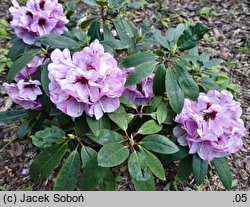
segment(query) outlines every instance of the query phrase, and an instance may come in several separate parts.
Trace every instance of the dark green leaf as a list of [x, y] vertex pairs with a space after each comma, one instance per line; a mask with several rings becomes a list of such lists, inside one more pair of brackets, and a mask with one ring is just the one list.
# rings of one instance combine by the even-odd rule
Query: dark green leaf
[[26, 121], [21, 125], [16, 133], [16, 135], [18, 138], [22, 138], [23, 137], [30, 131], [33, 126], [35, 122], [35, 117], [33, 117], [31, 118]]
[[86, 116], [85, 115], [81, 115], [83, 116], [76, 118], [74, 122], [75, 122], [75, 127], [77, 134], [81, 137], [83, 137], [89, 130], [89, 126], [86, 120]]
[[40, 148], [46, 148], [50, 147], [54, 144], [62, 144], [60, 143], [64, 142], [64, 131], [58, 127], [52, 126], [53, 127], [48, 127], [45, 129], [37, 132], [33, 135], [31, 137], [32, 139], [32, 143], [36, 146]]
[[175, 71], [178, 78], [178, 82], [180, 86], [183, 91], [190, 99], [195, 100], [198, 98], [199, 94], [199, 89], [197, 85], [191, 76], [188, 72], [184, 64], [180, 62], [177, 62], [177, 65], [171, 70], [174, 70]]
[[157, 96], [155, 97], [150, 101], [149, 106], [148, 106], [146, 111], [148, 112], [146, 113], [151, 113], [155, 111], [161, 102], [163, 97], [161, 96]]
[[91, 41], [94, 41], [96, 39], [100, 40], [101, 39], [100, 28], [100, 23], [98, 21], [94, 21], [91, 25], [88, 31], [88, 36], [92, 37], [91, 38]]
[[139, 128], [138, 133], [141, 134], [145, 135], [148, 134], [153, 134], [158, 132], [162, 130], [162, 125], [158, 125], [156, 121], [152, 120], [150, 120], [146, 122]]
[[117, 10], [121, 8], [126, 1], [127, 0], [108, 0], [108, 4], [110, 8], [111, 7], [113, 10]]
[[142, 64], [149, 62], [151, 62], [157, 60], [158, 57], [153, 53], [151, 52], [139, 52], [141, 53], [137, 53], [133, 55], [126, 57], [128, 58], [123, 59], [121, 63], [120, 62], [121, 67], [135, 67]]
[[24, 110], [14, 110], [10, 111], [0, 112], [0, 126], [2, 126], [16, 122], [20, 120], [25, 117], [26, 113]]
[[192, 167], [195, 183], [198, 185], [202, 184], [202, 183], [204, 180], [207, 174], [208, 168], [208, 162], [200, 158], [198, 154], [194, 154], [193, 157], [192, 163]]
[[153, 85], [153, 91], [155, 96], [164, 96], [166, 92], [165, 83], [165, 79], [166, 69], [164, 64], [161, 64], [157, 66], [154, 78]]
[[132, 32], [128, 29], [131, 29], [125, 26], [127, 25], [125, 20], [118, 19], [114, 22], [115, 28], [116, 30], [119, 38], [124, 42], [128, 43], [129, 47], [130, 52], [135, 50], [135, 42], [133, 32]]
[[143, 138], [143, 139], [140, 144], [147, 149], [151, 151], [163, 154], [171, 154], [175, 153], [179, 151], [179, 148], [168, 138], [162, 135], [156, 134], [152, 135], [149, 135]]
[[149, 170], [147, 166], [147, 162], [145, 157], [142, 153], [138, 152], [134, 152], [129, 156], [128, 163], [128, 169], [133, 182], [136, 190], [139, 191], [152, 191], [155, 189], [153, 176], [152, 175]]
[[24, 53], [25, 53], [25, 51], [31, 48], [31, 46], [24, 43], [23, 40], [18, 38], [19, 37], [14, 36], [12, 39], [13, 46], [9, 49], [8, 56], [6, 57], [8, 57], [13, 61], [14, 61], [18, 58]]
[[224, 62], [222, 59], [211, 59], [213, 60], [209, 60], [207, 63], [206, 61], [202, 67], [206, 68], [210, 68], [215, 67], [219, 65]]
[[104, 24], [103, 29], [104, 40], [107, 41], [117, 40], [114, 38], [114, 37], [107, 24]]
[[89, 147], [85, 146], [82, 146], [81, 153], [81, 157], [83, 165], [83, 167], [86, 167], [91, 159], [96, 156], [97, 156], [97, 152], [93, 149]]
[[158, 30], [156, 30], [155, 35], [155, 39], [157, 43], [158, 43], [165, 48], [170, 49], [170, 46], [166, 37], [162, 36], [161, 32]]
[[84, 21], [80, 24], [80, 28], [82, 29], [86, 29], [88, 27], [95, 21], [99, 18], [96, 17], [92, 17]]
[[97, 137], [93, 135], [90, 135], [89, 133], [88, 137], [92, 140], [101, 145], [104, 145], [109, 143], [117, 141], [116, 142], [122, 141], [123, 139], [122, 135], [118, 134], [117, 132], [105, 129], [102, 129], [100, 132], [99, 136]]
[[114, 49], [118, 50], [122, 50], [128, 48], [129, 46], [127, 43], [120, 40], [115, 39], [113, 40], [108, 40], [100, 41], [100, 42], [104, 47], [107, 46], [108, 46]]
[[55, 191], [72, 191], [75, 189], [79, 173], [80, 169], [80, 158], [79, 154], [77, 150], [74, 150], [69, 156], [66, 161], [65, 161], [56, 178], [55, 183], [53, 189]]
[[125, 114], [123, 114], [117, 113], [116, 111], [112, 113], [108, 113], [109, 118], [115, 123], [123, 130], [127, 130], [128, 126], [128, 122], [126, 118]]
[[92, 133], [97, 137], [99, 136], [101, 130], [105, 128], [104, 125], [104, 123], [103, 118], [102, 118], [98, 120], [97, 120], [94, 118], [87, 116], [86, 115], [86, 119], [90, 129], [91, 129]]
[[127, 107], [130, 108], [136, 109], [137, 108], [135, 104], [130, 101], [127, 97], [123, 96], [122, 96], [119, 98], [121, 103], [122, 104]]
[[163, 102], [161, 102], [157, 109], [156, 114], [157, 112], [157, 120], [159, 124], [162, 124], [166, 119], [168, 114], [167, 103]]
[[80, 0], [83, 2], [91, 6], [98, 6], [98, 5], [95, 0]]
[[212, 163], [215, 167], [217, 173], [224, 186], [227, 190], [230, 190], [232, 187], [232, 182], [233, 182], [232, 178], [232, 174], [231, 174], [229, 166], [227, 162], [226, 158], [215, 158], [212, 162]]
[[41, 74], [41, 81], [42, 87], [47, 96], [49, 96], [49, 87], [50, 79], [48, 77], [48, 65], [42, 65], [41, 68], [42, 69]]
[[188, 27], [180, 37], [178, 40], [177, 44], [180, 50], [182, 51], [190, 49], [195, 47], [197, 41], [203, 38], [204, 34], [206, 34], [207, 33], [209, 29], [204, 24], [200, 23], [196, 23], [196, 24], [192, 26], [192, 25]]
[[112, 142], [103, 146], [100, 150], [98, 154], [98, 165], [102, 167], [113, 167], [121, 164], [128, 158], [129, 154], [129, 152], [128, 147], [116, 142]]
[[166, 72], [166, 78], [165, 82], [166, 86], [166, 92], [168, 97], [170, 101], [170, 105], [177, 114], [181, 112], [184, 104], [184, 93], [180, 87], [175, 74], [173, 70], [174, 69], [169, 68]]
[[97, 157], [98, 156], [93, 156], [88, 162], [85, 168], [81, 177], [80, 188], [80, 189], [84, 191], [103, 190], [114, 191], [117, 187], [114, 177], [109, 168], [105, 168], [98, 166]]
[[168, 164], [172, 162], [177, 160], [181, 160], [188, 156], [189, 155], [189, 151], [187, 147], [178, 146], [179, 150], [179, 151], [173, 154], [160, 154], [160, 158], [161, 160], [164, 164]]
[[157, 65], [157, 62], [153, 61], [149, 62], [147, 62], [137, 66], [135, 68], [128, 76], [125, 85], [128, 86], [134, 85], [141, 82], [147, 78], [154, 70], [156, 65]]
[[40, 51], [39, 49], [33, 49], [28, 52], [24, 53], [23, 55], [13, 62], [13, 63], [9, 71], [7, 76], [7, 80], [8, 82], [12, 82], [15, 76], [30, 62]]
[[189, 175], [192, 173], [192, 157], [190, 156], [188, 156], [186, 157], [180, 161], [178, 168], [177, 175], [178, 179], [183, 182], [187, 180]]
[[55, 145], [53, 147], [45, 149], [42, 153], [37, 156], [33, 161], [30, 168], [30, 174], [32, 178], [37, 179], [43, 179], [48, 177], [57, 166], [63, 157], [68, 147], [67, 143], [63, 143], [65, 144]]
[[71, 50], [79, 50], [81, 48], [79, 44], [74, 40], [70, 38], [59, 35], [53, 34], [47, 34], [49, 35], [44, 35], [40, 37], [35, 39], [38, 42], [46, 46], [49, 46], [53, 48], [63, 49], [67, 48]]
[[210, 90], [215, 90], [213, 89], [218, 90], [220, 90], [220, 88], [212, 79], [207, 77], [202, 77], [204, 78], [201, 78], [199, 85], [203, 88], [205, 92], [208, 92]]
[[159, 178], [160, 179], [165, 181], [166, 180], [165, 173], [163, 166], [158, 158], [153, 154], [149, 151], [141, 147], [140, 148], [141, 152], [145, 157], [147, 161], [147, 164], [149, 168], [155, 176]]

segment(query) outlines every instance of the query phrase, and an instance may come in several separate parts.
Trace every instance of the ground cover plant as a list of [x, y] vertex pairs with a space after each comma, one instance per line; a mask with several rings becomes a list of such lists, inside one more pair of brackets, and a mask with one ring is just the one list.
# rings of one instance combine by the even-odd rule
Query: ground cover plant
[[16, 133], [17, 137], [30, 137], [34, 146], [40, 148], [41, 152], [33, 161], [30, 167], [30, 175], [35, 179], [46, 179], [60, 163], [62, 163], [54, 184], [54, 190], [74, 190], [78, 185], [81, 190], [116, 190], [118, 179], [113, 176], [111, 168], [126, 163], [135, 190], [155, 190], [155, 179], [166, 180], [164, 164], [179, 160], [178, 179], [184, 182], [192, 173], [196, 184], [202, 184], [208, 171], [208, 164], [212, 162], [225, 188], [230, 189], [233, 183], [225, 156], [240, 150], [243, 144], [242, 139], [247, 133], [241, 118], [242, 111], [238, 102], [233, 99], [236, 94], [235, 88], [228, 82], [224, 83], [225, 77], [218, 69], [223, 60], [210, 58], [208, 54], [199, 52], [197, 48], [199, 42], [210, 29], [201, 22], [180, 24], [175, 28], [169, 28], [164, 34], [161, 30], [152, 29], [146, 24], [136, 26], [133, 22], [126, 20], [121, 13], [132, 3], [125, 1], [82, 1], [102, 11], [100, 17], [90, 17], [82, 22], [79, 15], [73, 11], [76, 4], [68, 4], [64, 12], [62, 5], [55, 1], [28, 1], [27, 6], [21, 6], [15, 1], [10, 9], [13, 19], [10, 23], [16, 34], [12, 39], [13, 45], [8, 54], [13, 63], [6, 78], [8, 82], [3, 84], [12, 100], [26, 110], [15, 109], [1, 113], [0, 124], [5, 125], [22, 119], [22, 123]]

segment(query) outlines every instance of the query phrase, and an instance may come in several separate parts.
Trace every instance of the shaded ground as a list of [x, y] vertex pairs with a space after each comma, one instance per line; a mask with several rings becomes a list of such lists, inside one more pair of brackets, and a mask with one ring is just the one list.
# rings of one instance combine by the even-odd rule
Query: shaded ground
[[[228, 73], [235, 84], [239, 85], [241, 92], [238, 99], [241, 103], [244, 111], [243, 118], [248, 129], [250, 128], [250, 55], [244, 48], [250, 48], [250, 2], [246, 0], [204, 0], [196, 1], [180, 0], [173, 1], [161, 0], [146, 7], [146, 9], [128, 12], [129, 17], [138, 23], [142, 22], [144, 19], [148, 19], [154, 26], [159, 28], [164, 29], [166, 25], [170, 26], [185, 21], [202, 21], [211, 28], [208, 36], [202, 43], [202, 49], [208, 51], [215, 57], [221, 58], [226, 61], [224, 71]], [[37, 152], [32, 146], [29, 139], [10, 141], [15, 138], [14, 134], [16, 126], [12, 125], [4, 129], [0, 127], [0, 189], [17, 190], [26, 188], [36, 190], [50, 190], [53, 183], [53, 175], [45, 181], [39, 182], [31, 181], [29, 175], [22, 175], [31, 163], [32, 159], [36, 156]], [[250, 182], [249, 178], [250, 172], [250, 141], [248, 136], [244, 140], [244, 148], [239, 152], [229, 157], [231, 170], [233, 173], [233, 178], [238, 181], [234, 190], [250, 190]], [[199, 189], [206, 190], [223, 190], [223, 187], [214, 171], [210, 169], [206, 182], [201, 186], [197, 187], [191, 178], [187, 183], [181, 184], [177, 182], [169, 183], [156, 181], [158, 190], [178, 189], [181, 190], [195, 190]], [[114, 169], [115, 174], [125, 176], [119, 188], [121, 190], [132, 190], [131, 184], [127, 175], [127, 170], [126, 165], [118, 168]], [[0, 17], [9, 20], [8, 10], [10, 3], [4, 0], [0, 4]], [[176, 165], [166, 166], [166, 172], [169, 179], [173, 180], [176, 173]], [[8, 98], [0, 86], [0, 108], [7, 104]], [[0, 40], [0, 46], [5, 47], [9, 45], [9, 42], [5, 40]], [[87, 14], [96, 12], [85, 7], [81, 7]], [[211, 12], [204, 13], [204, 7], [209, 7]], [[0, 84], [4, 81], [4, 77], [0, 77]]]

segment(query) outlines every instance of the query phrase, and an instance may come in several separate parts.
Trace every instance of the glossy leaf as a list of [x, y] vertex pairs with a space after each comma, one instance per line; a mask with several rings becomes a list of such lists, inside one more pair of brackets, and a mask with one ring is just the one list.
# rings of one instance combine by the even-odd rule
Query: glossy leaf
[[80, 190], [85, 191], [101, 190], [103, 191], [105, 190], [112, 191], [116, 190], [117, 187], [114, 177], [109, 168], [105, 168], [98, 166], [97, 157], [98, 156], [93, 156], [89, 161], [85, 167], [82, 174], [80, 184]]
[[197, 85], [191, 76], [188, 72], [187, 69], [183, 63], [179, 62], [177, 62], [177, 63], [173, 69], [171, 69], [175, 71], [178, 78], [178, 82], [181, 88], [186, 95], [188, 97], [193, 100], [195, 100], [198, 98], [199, 94], [199, 89]]
[[153, 134], [158, 132], [162, 130], [162, 125], [158, 125], [156, 121], [152, 120], [150, 120], [146, 122], [139, 128], [138, 133], [144, 135], [149, 134]]
[[165, 83], [166, 68], [164, 64], [161, 64], [157, 66], [154, 78], [153, 85], [153, 91], [155, 96], [164, 96], [166, 92]]
[[167, 103], [163, 102], [161, 102], [157, 109], [156, 114], [157, 112], [157, 120], [159, 124], [162, 124], [166, 119], [168, 114]]
[[48, 97], [50, 96], [49, 93], [49, 87], [50, 79], [48, 77], [48, 65], [42, 65], [41, 68], [41, 81], [42, 87], [44, 91]]
[[165, 48], [170, 49], [170, 46], [166, 37], [164, 35], [163, 37], [161, 33], [158, 29], [157, 31], [156, 29], [155, 34], [154, 36], [157, 43], [158, 43]]
[[230, 171], [230, 169], [227, 161], [226, 158], [215, 158], [212, 162], [212, 163], [214, 166], [218, 175], [224, 186], [227, 190], [230, 190], [232, 187], [232, 181], [233, 183], [232, 175]]
[[154, 70], [156, 65], [157, 65], [157, 62], [151, 61], [153, 62], [147, 62], [137, 66], [128, 76], [125, 85], [128, 86], [134, 85], [141, 82], [146, 79], [146, 78], [150, 76]]
[[75, 124], [75, 129], [77, 133], [80, 137], [83, 137], [89, 130], [89, 126], [87, 122], [86, 117], [87, 116], [83, 115], [80, 117], [76, 118], [74, 122]]
[[10, 111], [0, 112], [0, 126], [2, 126], [16, 122], [20, 120], [25, 117], [26, 113], [24, 110], [14, 110]]
[[161, 96], [157, 96], [155, 97], [150, 101], [149, 105], [146, 110], [148, 112], [146, 113], [151, 113], [155, 111], [161, 102], [163, 97]]
[[49, 46], [53, 48], [63, 49], [67, 48], [71, 50], [79, 50], [81, 48], [79, 44], [74, 40], [70, 38], [64, 36], [53, 34], [47, 34], [49, 35], [44, 35], [35, 39], [35, 41], [36, 41], [46, 46]]
[[123, 130], [127, 130], [128, 126], [128, 122], [126, 118], [125, 114], [120, 114], [116, 112], [112, 112], [114, 113], [109, 113], [108, 115], [111, 120], [115, 123]]
[[44, 179], [48, 177], [57, 166], [63, 157], [68, 147], [67, 143], [63, 143], [65, 144], [55, 145], [53, 147], [45, 149], [45, 150], [34, 159], [30, 167], [30, 174], [32, 178], [37, 179]]
[[138, 152], [134, 152], [129, 156], [128, 163], [128, 169], [136, 190], [139, 191], [152, 191], [155, 189], [154, 184], [154, 180], [152, 175], [149, 170], [147, 166], [146, 158], [145, 157], [142, 153]]
[[12, 82], [15, 76], [30, 62], [40, 51], [39, 49], [33, 49], [28, 52], [25, 53], [16, 60], [13, 63], [10, 69], [9, 70], [7, 77], [7, 81], [10, 82]]
[[26, 52], [24, 51], [28, 52], [26, 51], [32, 47], [32, 46], [25, 44], [22, 39], [17, 38], [19, 37], [13, 36], [11, 39], [13, 45], [9, 50], [7, 57], [8, 57], [13, 61], [14, 61], [18, 58], [23, 54]]
[[111, 7], [113, 10], [117, 10], [121, 8], [126, 1], [127, 0], [108, 0], [108, 4], [110, 8]]
[[179, 148], [168, 138], [162, 135], [156, 134], [152, 134], [154, 135], [149, 135], [143, 138], [143, 139], [140, 144], [140, 145], [149, 150], [155, 152], [165, 154], [171, 154], [175, 153], [179, 151]]
[[190, 49], [195, 47], [197, 41], [203, 38], [204, 34], [206, 34], [207, 33], [209, 29], [204, 24], [200, 23], [196, 23], [196, 24], [192, 26], [192, 25], [188, 27], [180, 37], [178, 40], [177, 44], [180, 50], [182, 51]]
[[94, 118], [87, 116], [86, 115], [86, 120], [89, 126], [89, 127], [94, 135], [98, 137], [100, 133], [101, 130], [104, 129], [104, 123], [103, 118], [102, 118], [98, 120], [97, 120]]
[[96, 39], [100, 40], [101, 39], [100, 28], [100, 23], [98, 21], [94, 21], [91, 25], [89, 29], [88, 30], [88, 36], [92, 37], [91, 38], [91, 41], [94, 41]]
[[137, 108], [135, 104], [130, 101], [127, 97], [123, 96], [122, 96], [119, 98], [121, 103], [122, 104], [127, 107], [129, 108], [136, 109]]
[[80, 158], [79, 154], [77, 150], [74, 150], [69, 156], [62, 166], [56, 178], [53, 190], [58, 191], [72, 191], [75, 189], [78, 177], [80, 170]]
[[98, 6], [98, 3], [97, 5], [96, 0], [80, 0], [83, 2], [91, 6]]
[[149, 168], [155, 176], [159, 178], [160, 179], [165, 181], [166, 180], [165, 173], [163, 166], [160, 161], [154, 154], [147, 150], [141, 147], [140, 150], [141, 153], [145, 156], [147, 164]]
[[31, 137], [32, 139], [32, 143], [36, 146], [40, 148], [46, 148], [50, 147], [54, 144], [62, 144], [60, 143], [64, 142], [64, 131], [58, 127], [52, 126], [53, 127], [48, 127], [45, 129], [37, 132], [33, 135]]
[[192, 163], [192, 167], [195, 183], [198, 185], [202, 184], [207, 174], [208, 168], [208, 162], [200, 158], [198, 154], [194, 154], [193, 157]]
[[100, 42], [104, 47], [107, 46], [111, 47], [112, 48], [117, 50], [121, 50], [125, 49], [129, 47], [129, 45], [125, 42], [118, 40], [114, 39], [116, 40], [108, 40], [110, 41], [105, 40]]
[[165, 80], [167, 97], [168, 97], [170, 101], [170, 105], [172, 108], [177, 114], [181, 112], [184, 105], [184, 93], [179, 85], [178, 80], [177, 82], [177, 77], [174, 72], [170, 67], [166, 72], [166, 78]]
[[116, 142], [112, 142], [103, 146], [100, 150], [98, 154], [98, 165], [102, 167], [113, 167], [121, 164], [128, 158], [129, 154], [129, 152], [128, 147]]
[[144, 63], [151, 62], [157, 60], [158, 57], [153, 53], [151, 52], [139, 52], [141, 53], [137, 53], [133, 55], [126, 57], [128, 58], [123, 59], [121, 63], [120, 62], [121, 67], [135, 67]]
[[183, 182], [187, 180], [189, 175], [192, 173], [192, 157], [190, 156], [188, 156], [186, 157], [179, 162], [179, 164], [177, 174], [178, 179]]
[[101, 145], [104, 145], [109, 143], [117, 141], [116, 142], [122, 141], [123, 139], [122, 135], [121, 135], [114, 131], [105, 129], [102, 129], [100, 132], [99, 136], [90, 135], [90, 133], [88, 136], [90, 139]]
[[93, 149], [89, 147], [85, 146], [82, 146], [81, 153], [81, 157], [83, 165], [83, 167], [87, 166], [89, 162], [93, 157], [97, 156], [97, 152]]

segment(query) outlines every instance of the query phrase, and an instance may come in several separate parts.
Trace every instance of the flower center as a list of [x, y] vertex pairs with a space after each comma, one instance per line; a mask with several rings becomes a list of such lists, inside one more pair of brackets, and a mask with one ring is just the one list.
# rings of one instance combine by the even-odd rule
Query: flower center
[[39, 18], [38, 24], [41, 26], [45, 25], [46, 21], [46, 19], [42, 18], [40, 20]]
[[32, 18], [33, 16], [33, 14], [29, 11], [25, 13], [27, 14], [26, 15]]
[[215, 111], [213, 111], [209, 113], [205, 113], [204, 116], [204, 120], [207, 121], [210, 119], [210, 120], [214, 120], [216, 117], [217, 112]]
[[43, 0], [41, 0], [39, 4], [39, 5], [42, 11], [43, 9], [44, 11], [45, 1]]

